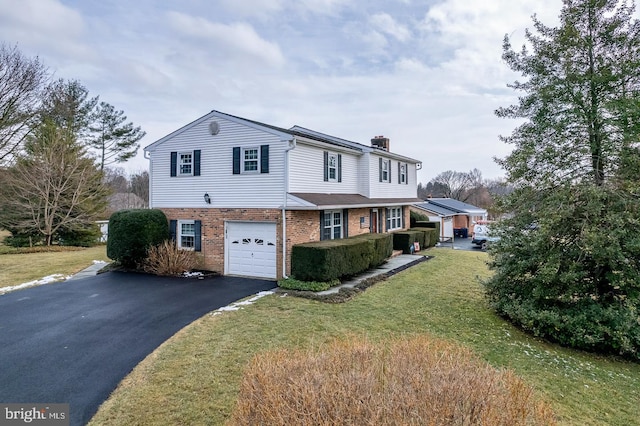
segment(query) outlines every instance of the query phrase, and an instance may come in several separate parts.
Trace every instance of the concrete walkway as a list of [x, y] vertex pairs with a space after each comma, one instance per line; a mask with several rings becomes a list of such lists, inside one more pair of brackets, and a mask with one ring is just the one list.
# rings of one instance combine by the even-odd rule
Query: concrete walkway
[[108, 264], [108, 262], [94, 261], [94, 263], [90, 266], [73, 275], [66, 280], [67, 281], [75, 280], [89, 277], [94, 276], [103, 268]]
[[379, 276], [385, 274], [389, 276], [422, 262], [427, 258], [423, 255], [410, 255], [402, 254], [389, 259], [382, 265], [377, 268], [367, 271], [363, 274], [359, 275], [348, 281], [324, 291], [316, 293], [319, 295], [325, 295], [337, 293], [339, 292], [341, 288], [353, 288], [363, 281], [367, 279]]

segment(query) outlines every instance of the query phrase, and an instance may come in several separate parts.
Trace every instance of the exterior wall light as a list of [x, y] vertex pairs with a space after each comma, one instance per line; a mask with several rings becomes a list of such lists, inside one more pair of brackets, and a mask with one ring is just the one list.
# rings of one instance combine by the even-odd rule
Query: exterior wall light
[[204, 195], [204, 199], [205, 203], [210, 204], [211, 204], [211, 198], [208, 193], [205, 193]]

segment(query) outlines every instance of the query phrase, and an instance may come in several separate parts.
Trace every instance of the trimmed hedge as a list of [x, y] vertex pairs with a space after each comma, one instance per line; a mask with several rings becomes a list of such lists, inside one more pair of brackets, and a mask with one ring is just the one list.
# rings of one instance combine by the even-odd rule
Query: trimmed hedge
[[300, 291], [309, 291], [318, 292], [327, 290], [333, 286], [339, 285], [341, 281], [337, 280], [338, 279], [329, 282], [307, 281], [302, 281], [293, 278], [289, 278], [278, 281], [278, 286], [284, 289]]
[[292, 269], [291, 274], [296, 280], [307, 281], [325, 282], [352, 276], [380, 265], [393, 253], [393, 235], [384, 233], [364, 234], [345, 239], [340, 239], [306, 243], [293, 246], [292, 251]]
[[161, 210], [151, 209], [132, 209], [114, 212], [109, 219], [109, 232], [107, 244], [107, 256], [126, 267], [135, 267], [146, 258], [149, 248], [169, 239], [169, 228], [167, 218]]
[[369, 233], [351, 237], [355, 239], [367, 239], [373, 246], [373, 251], [370, 263], [369, 264], [369, 268], [374, 268], [379, 266], [385, 262], [391, 255], [393, 251], [393, 238], [392, 234], [384, 233], [375, 233], [373, 234]]
[[398, 232], [393, 232], [393, 250], [402, 250], [403, 254], [411, 254], [411, 247], [414, 242], [420, 242], [420, 237], [424, 238], [424, 233], [421, 231], [402, 231]]
[[425, 248], [432, 247], [436, 245], [438, 241], [438, 235], [435, 228], [414, 227], [407, 230], [410, 231], [417, 231], [423, 234], [420, 240], [420, 244], [421, 248]]
[[324, 282], [354, 275], [368, 269], [373, 255], [373, 245], [369, 240], [361, 238], [349, 238], [345, 239], [330, 240], [300, 244], [292, 246], [292, 276], [301, 281], [317, 281]]

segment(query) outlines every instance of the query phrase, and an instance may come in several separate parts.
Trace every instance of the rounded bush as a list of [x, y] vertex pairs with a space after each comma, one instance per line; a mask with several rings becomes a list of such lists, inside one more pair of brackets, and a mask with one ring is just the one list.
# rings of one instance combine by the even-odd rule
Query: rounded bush
[[167, 218], [161, 210], [153, 209], [133, 209], [119, 211], [112, 214], [109, 221], [109, 233], [107, 243], [107, 256], [126, 267], [135, 267], [146, 258], [150, 247], [158, 245], [169, 238], [169, 228]]

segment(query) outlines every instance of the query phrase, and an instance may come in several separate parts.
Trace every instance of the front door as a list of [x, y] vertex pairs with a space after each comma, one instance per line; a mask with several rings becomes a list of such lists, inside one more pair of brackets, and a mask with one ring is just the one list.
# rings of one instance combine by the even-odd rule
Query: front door
[[372, 209], [370, 215], [370, 232], [373, 233], [378, 233], [378, 213], [377, 209]]

